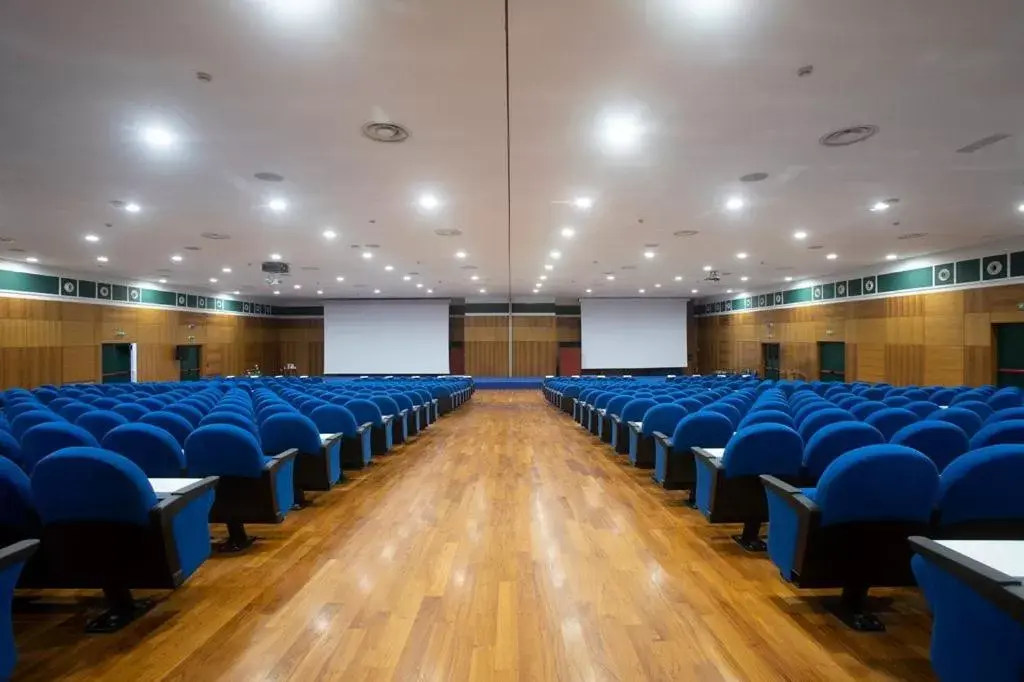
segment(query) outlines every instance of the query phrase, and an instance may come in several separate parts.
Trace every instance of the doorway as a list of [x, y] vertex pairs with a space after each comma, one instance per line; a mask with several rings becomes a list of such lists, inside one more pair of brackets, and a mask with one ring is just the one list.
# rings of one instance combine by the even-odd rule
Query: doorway
[[996, 358], [996, 382], [999, 387], [1009, 386], [1024, 387], [1024, 323], [995, 324]]
[[779, 380], [780, 376], [780, 343], [762, 343], [762, 356], [763, 378], [767, 380]]
[[180, 381], [195, 381], [201, 379], [201, 346], [193, 345], [178, 345], [176, 351], [176, 357], [179, 361], [180, 377]]
[[845, 382], [845, 342], [819, 342], [819, 379], [824, 382]]
[[103, 343], [101, 353], [101, 383], [105, 384], [120, 383], [128, 383], [133, 381], [133, 343]]

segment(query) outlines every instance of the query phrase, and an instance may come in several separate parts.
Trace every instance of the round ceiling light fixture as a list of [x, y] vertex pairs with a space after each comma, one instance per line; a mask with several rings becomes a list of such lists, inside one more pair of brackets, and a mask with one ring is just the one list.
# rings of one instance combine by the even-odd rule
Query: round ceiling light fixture
[[768, 174], [764, 172], [755, 172], [744, 175], [740, 177], [740, 181], [746, 183], [760, 182], [768, 178]]
[[408, 130], [398, 124], [382, 122], [368, 122], [362, 126], [361, 132], [364, 136], [373, 141], [384, 143], [399, 143], [405, 141], [409, 136]]
[[258, 172], [253, 175], [256, 179], [267, 182], [280, 182], [284, 181], [284, 176], [276, 173], [270, 172]]
[[819, 139], [820, 145], [828, 147], [839, 147], [848, 146], [862, 142], [872, 137], [879, 132], [878, 126], [872, 125], [858, 125], [836, 130], [826, 134]]

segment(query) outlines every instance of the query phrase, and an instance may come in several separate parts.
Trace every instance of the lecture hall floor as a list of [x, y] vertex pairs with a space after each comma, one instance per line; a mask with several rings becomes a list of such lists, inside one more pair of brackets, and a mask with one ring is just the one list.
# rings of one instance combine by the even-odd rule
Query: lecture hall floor
[[929, 623], [922, 599], [913, 592], [897, 592], [893, 610], [882, 614], [890, 630], [882, 634], [853, 634], [780, 580], [766, 557], [747, 555], [728, 538], [734, 527], [713, 528], [680, 504], [680, 494], [663, 492], [541, 399], [539, 391], [477, 393], [470, 405], [446, 417], [417, 440], [290, 517], [281, 527], [256, 527], [264, 540], [244, 555], [211, 558], [184, 588], [166, 598], [143, 619], [116, 635], [84, 635], [82, 608], [59, 600], [51, 610], [14, 614], [21, 660], [14, 680], [189, 680], [347, 680], [791, 680], [932, 680], [927, 656]]

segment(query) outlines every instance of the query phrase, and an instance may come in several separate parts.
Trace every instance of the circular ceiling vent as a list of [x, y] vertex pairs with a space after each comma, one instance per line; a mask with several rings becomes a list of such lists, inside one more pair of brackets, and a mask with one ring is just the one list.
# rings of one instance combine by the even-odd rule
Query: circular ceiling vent
[[388, 143], [398, 143], [406, 140], [409, 136], [409, 132], [401, 126], [393, 123], [373, 122], [368, 122], [362, 128], [362, 134], [369, 139], [377, 142]]
[[456, 228], [439, 228], [434, 231], [437, 236], [446, 237], [455, 237], [463, 235], [462, 231]]
[[699, 232], [695, 230], [678, 230], [673, 233], [674, 237], [684, 238], [691, 237], [697, 235]]
[[866, 140], [877, 134], [879, 130], [878, 126], [872, 125], [859, 125], [837, 130], [829, 133], [820, 138], [820, 144], [829, 147], [839, 147], [852, 145]]
[[749, 183], [758, 182], [762, 181], [768, 178], [768, 174], [764, 172], [754, 172], [741, 176], [740, 179], [741, 182]]
[[270, 172], [258, 172], [254, 174], [255, 178], [262, 181], [271, 182], [282, 182], [285, 178], [281, 175], [276, 173]]
[[204, 232], [199, 235], [203, 238], [211, 240], [230, 240], [231, 236], [227, 234], [214, 232]]
[[912, 232], [901, 235], [896, 238], [899, 240], [910, 240], [917, 239], [925, 237], [929, 233], [917, 232]]
[[194, 246], [184, 246], [183, 249], [189, 251], [200, 251], [202, 247]]

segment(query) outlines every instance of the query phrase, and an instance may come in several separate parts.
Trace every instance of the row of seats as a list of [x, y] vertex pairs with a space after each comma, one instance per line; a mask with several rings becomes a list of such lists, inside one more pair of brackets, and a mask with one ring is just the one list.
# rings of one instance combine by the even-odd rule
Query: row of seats
[[[711, 523], [743, 524], [743, 532], [734, 538], [748, 551], [767, 551], [783, 578], [801, 588], [841, 587], [842, 591], [833, 612], [858, 630], [884, 629], [866, 606], [869, 587], [914, 585], [908, 536], [919, 535], [936, 538], [1024, 538], [1024, 498], [1016, 492], [1016, 483], [1024, 474], [1024, 395], [1019, 389], [912, 387], [758, 381], [755, 377], [696, 377], [663, 383], [616, 379], [550, 380], [543, 390], [548, 400], [574, 416], [580, 424], [625, 455], [634, 466], [654, 467], [653, 479], [667, 488], [688, 488], [691, 502]], [[760, 527], [768, 522], [767, 544], [759, 538]]]
[[[24, 568], [9, 583], [13, 587], [102, 589], [110, 608], [87, 626], [91, 632], [118, 630], [151, 605], [132, 598], [132, 589], [174, 589], [188, 579], [210, 555], [210, 523], [226, 523], [229, 538], [219, 549], [238, 552], [253, 543], [245, 523], [282, 523], [289, 512], [303, 504], [305, 491], [327, 491], [344, 478], [343, 469], [362, 469], [466, 401], [474, 390], [469, 379], [326, 381], [285, 378], [257, 380], [208, 380], [186, 383], [79, 386], [6, 391], [0, 401], [0, 546], [19, 547], [26, 541], [38, 541], [38, 550], [22, 555]], [[0, 653], [13, 650], [13, 643], [0, 641]], [[4, 611], [9, 633], [9, 608]]]

